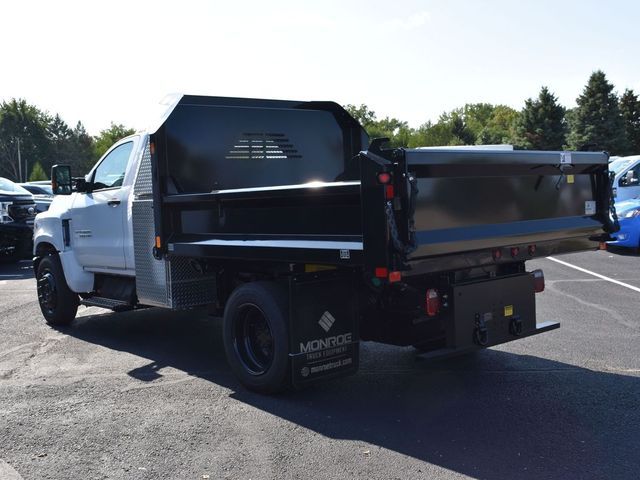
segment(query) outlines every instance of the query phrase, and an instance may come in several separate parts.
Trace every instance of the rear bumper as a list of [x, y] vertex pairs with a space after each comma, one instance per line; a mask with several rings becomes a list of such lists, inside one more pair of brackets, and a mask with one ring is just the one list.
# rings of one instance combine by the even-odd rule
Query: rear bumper
[[485, 346], [474, 345], [463, 348], [454, 348], [454, 347], [435, 350], [421, 354], [421, 357], [426, 358], [444, 358], [463, 354], [506, 343], [511, 341], [536, 335], [560, 328], [560, 323], [558, 322], [548, 321], [537, 324], [535, 329], [527, 332], [523, 332], [522, 334], [503, 341], [501, 341]]

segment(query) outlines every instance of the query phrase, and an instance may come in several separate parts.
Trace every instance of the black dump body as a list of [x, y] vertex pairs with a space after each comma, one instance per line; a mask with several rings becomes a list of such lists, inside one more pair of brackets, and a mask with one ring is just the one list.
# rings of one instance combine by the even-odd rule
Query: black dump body
[[[595, 248], [616, 227], [611, 219], [610, 186], [606, 153], [382, 149], [379, 141], [371, 145], [362, 127], [339, 105], [329, 102], [301, 102], [184, 96], [152, 138], [153, 150], [156, 231], [164, 252], [170, 255], [265, 262], [282, 262], [357, 267], [372, 277], [380, 269], [414, 275], [525, 260], [538, 256]], [[381, 183], [379, 173], [391, 173], [389, 184]], [[504, 254], [496, 260], [495, 249], [504, 249]], [[519, 248], [517, 256], [510, 255], [512, 246]]]
[[381, 141], [370, 142], [362, 127], [337, 104], [328, 102], [293, 102], [184, 96], [150, 140], [156, 258], [171, 262], [171, 280], [180, 292], [185, 263], [204, 283], [190, 286], [187, 297], [201, 291], [214, 294], [202, 298], [221, 312], [232, 292], [252, 281], [267, 281], [288, 288], [289, 350], [294, 384], [352, 372], [357, 368], [359, 338], [415, 347], [434, 356], [495, 345], [556, 328], [557, 322], [536, 323], [534, 291], [540, 291], [539, 275], [525, 271], [525, 260], [541, 256], [596, 248], [615, 228], [606, 153], [384, 149]]

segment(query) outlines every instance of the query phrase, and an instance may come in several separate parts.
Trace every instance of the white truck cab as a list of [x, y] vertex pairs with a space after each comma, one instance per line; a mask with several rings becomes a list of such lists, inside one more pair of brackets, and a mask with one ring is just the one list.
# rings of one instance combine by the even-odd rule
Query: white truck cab
[[640, 197], [640, 155], [635, 156], [619, 157], [612, 160], [609, 166], [610, 171], [614, 172], [615, 176], [613, 186], [613, 192], [616, 202], [627, 200]]
[[99, 273], [133, 277], [135, 273], [131, 211], [132, 188], [147, 134], [136, 134], [120, 140], [109, 149], [85, 177], [86, 184], [92, 186], [88, 191], [74, 192], [70, 195], [57, 195], [48, 211], [40, 214], [36, 217], [34, 231], [34, 253], [38, 258], [46, 251], [58, 251], [68, 286], [75, 292], [91, 292], [94, 288], [94, 274]]

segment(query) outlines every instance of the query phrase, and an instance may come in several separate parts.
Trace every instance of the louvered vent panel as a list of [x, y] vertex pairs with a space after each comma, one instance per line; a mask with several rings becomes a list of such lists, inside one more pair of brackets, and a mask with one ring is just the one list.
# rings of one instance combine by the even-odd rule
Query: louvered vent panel
[[281, 133], [243, 133], [241, 137], [233, 146], [229, 151], [225, 158], [230, 159], [288, 159], [303, 158], [295, 147], [285, 135]]

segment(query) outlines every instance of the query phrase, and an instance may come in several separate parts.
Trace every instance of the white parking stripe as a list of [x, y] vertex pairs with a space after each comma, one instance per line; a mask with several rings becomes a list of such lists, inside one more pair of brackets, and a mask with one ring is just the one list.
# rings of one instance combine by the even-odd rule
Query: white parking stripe
[[552, 257], [545, 257], [548, 259], [555, 262], [563, 265], [604, 280], [621, 286], [640, 293], [640, 288], [611, 278], [591, 271]]

